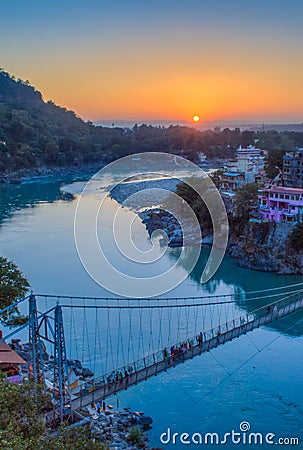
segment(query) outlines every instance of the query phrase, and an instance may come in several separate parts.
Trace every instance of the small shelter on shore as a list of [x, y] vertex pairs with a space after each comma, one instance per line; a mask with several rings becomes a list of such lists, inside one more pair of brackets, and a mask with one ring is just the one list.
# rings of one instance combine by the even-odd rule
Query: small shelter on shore
[[5, 378], [7, 377], [10, 382], [21, 384], [22, 382], [22, 378], [20, 375], [20, 366], [27, 362], [22, 358], [13, 350], [11, 348], [6, 342], [2, 341], [0, 344], [0, 372]]

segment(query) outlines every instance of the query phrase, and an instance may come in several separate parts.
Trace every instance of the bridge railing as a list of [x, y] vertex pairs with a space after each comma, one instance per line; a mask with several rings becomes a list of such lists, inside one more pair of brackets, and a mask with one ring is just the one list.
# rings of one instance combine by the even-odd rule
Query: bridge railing
[[[249, 330], [270, 322], [275, 319], [282, 317], [303, 306], [303, 290], [296, 293], [250, 312], [243, 314], [236, 318], [202, 332], [202, 341], [199, 342], [197, 336], [193, 336], [178, 343], [173, 347], [179, 348], [187, 342], [187, 347], [186, 352], [192, 350], [196, 347], [202, 346], [206, 342], [213, 340], [218, 344], [224, 342], [225, 337], [232, 338], [232, 333], [238, 330], [240, 335]], [[139, 372], [164, 362], [169, 362], [174, 359], [174, 355], [171, 355], [170, 349], [165, 348], [154, 353], [146, 355], [136, 361], [109, 372], [84, 384], [78, 394], [81, 396], [100, 388], [105, 390], [107, 386], [120, 382], [128, 377], [133, 376]]]
[[262, 323], [262, 318], [267, 317], [270, 321], [276, 318], [281, 317], [291, 312], [291, 307], [297, 303], [295, 302], [301, 301], [303, 307], [303, 291], [299, 291], [294, 294], [288, 296], [282, 299], [263, 306], [251, 312], [247, 312], [246, 314], [243, 314], [236, 318], [226, 322], [214, 327], [207, 331], [203, 332], [203, 341], [206, 341], [232, 331], [237, 328], [244, 327], [258, 319], [260, 319], [260, 326]]

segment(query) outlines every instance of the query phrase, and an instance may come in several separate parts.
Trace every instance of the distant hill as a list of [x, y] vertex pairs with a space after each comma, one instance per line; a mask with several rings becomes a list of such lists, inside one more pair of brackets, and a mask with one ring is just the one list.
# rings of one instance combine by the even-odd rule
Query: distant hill
[[278, 124], [267, 124], [251, 125], [251, 126], [247, 128], [252, 131], [273, 131], [283, 132], [290, 131], [299, 132], [303, 132], [303, 123], [288, 124], [284, 124], [280, 123]]
[[[303, 132], [303, 123], [271, 123], [249, 122], [241, 120], [228, 121], [219, 120], [215, 121], [201, 121], [199, 124], [195, 124], [195, 129], [203, 131], [220, 127], [221, 130], [228, 128], [233, 129], [238, 128], [242, 131], [279, 131], [277, 132], [292, 131]], [[162, 119], [157, 120], [153, 119], [145, 121], [139, 120], [125, 120], [121, 119], [115, 120], [101, 119], [94, 121], [94, 124], [98, 126], [112, 127], [131, 128], [136, 124], [142, 124], [144, 123], [155, 127], [160, 126], [168, 127], [173, 124], [176, 124], [182, 126], [190, 126], [189, 121], [178, 121]]]
[[[166, 128], [172, 125], [188, 126], [188, 122], [184, 121], [164, 120], [166, 119], [152, 120], [154, 119], [148, 120], [122, 120], [124, 119], [112, 120], [105, 119], [103, 120], [97, 120], [93, 123], [98, 126], [114, 127], [129, 128], [133, 128], [135, 124], [139, 125], [139, 126], [144, 124], [147, 125], [151, 125], [154, 127], [164, 127]], [[197, 128], [197, 126], [194, 127]]]
[[135, 126], [131, 129], [97, 126], [90, 122], [85, 122], [73, 112], [56, 105], [51, 101], [45, 102], [41, 94], [27, 81], [21, 81], [0, 68], [0, 176], [4, 179], [7, 174], [17, 173], [22, 176], [22, 171], [56, 167], [79, 167], [89, 164], [103, 164], [132, 153], [151, 151], [163, 151], [181, 155], [196, 162], [198, 152], [203, 151], [208, 158], [232, 158], [239, 145], [246, 146], [258, 139], [258, 146], [265, 149], [278, 149], [290, 150], [297, 146], [303, 147], [303, 133], [293, 132], [278, 133], [272, 131], [264, 132], [242, 131], [238, 128], [220, 130], [218, 126], [213, 130], [200, 131], [194, 128], [180, 125], [160, 126], [145, 125]]
[[117, 143], [123, 134], [123, 130], [114, 130], [98, 127], [97, 131], [91, 123], [86, 123], [72, 112], [58, 106], [51, 102], [44, 102], [41, 93], [28, 83], [18, 80], [2, 70], [0, 74], [0, 172], [4, 173], [31, 168], [72, 165], [79, 165], [98, 161], [105, 158], [107, 150], [111, 149], [113, 138]]

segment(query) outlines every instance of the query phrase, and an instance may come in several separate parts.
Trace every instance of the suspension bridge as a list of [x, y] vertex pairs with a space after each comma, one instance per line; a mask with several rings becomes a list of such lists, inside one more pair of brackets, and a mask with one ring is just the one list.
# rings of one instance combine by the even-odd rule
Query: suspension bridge
[[[124, 299], [60, 296], [41, 294], [33, 294], [0, 311], [5, 314], [8, 308], [28, 303], [28, 323], [6, 334], [1, 340], [7, 341], [17, 336], [28, 336], [29, 355], [28, 360], [29, 373], [35, 382], [44, 382], [53, 394], [57, 417], [62, 420], [68, 414], [77, 412], [89, 404], [103, 400], [121, 391], [168, 370], [260, 327], [302, 310], [303, 306], [303, 283], [293, 285], [244, 293], [240, 292], [220, 295], [188, 298], [153, 299]], [[82, 363], [95, 371], [87, 370], [75, 379], [75, 374], [82, 370]]]

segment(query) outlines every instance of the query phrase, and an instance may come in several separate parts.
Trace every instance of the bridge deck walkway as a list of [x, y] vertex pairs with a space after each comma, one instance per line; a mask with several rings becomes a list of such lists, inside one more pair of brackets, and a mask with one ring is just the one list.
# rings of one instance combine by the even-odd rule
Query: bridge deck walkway
[[76, 411], [88, 405], [101, 399], [104, 399], [129, 387], [176, 366], [186, 361], [211, 350], [253, 330], [300, 310], [303, 306], [303, 297], [297, 300], [287, 304], [280, 309], [271, 308], [271, 311], [250, 319], [243, 323], [238, 324], [234, 321], [235, 326], [232, 328], [215, 335], [217, 328], [209, 331], [212, 337], [200, 343], [194, 345], [184, 353], [173, 356], [168, 356], [167, 358], [159, 360], [159, 352], [144, 359], [144, 361], [154, 361], [151, 363], [146, 363], [144, 367], [134, 371], [122, 380], [109, 383], [105, 383], [103, 378], [99, 382], [97, 378], [90, 388], [81, 390], [79, 396], [72, 398], [71, 403], [72, 410]]

